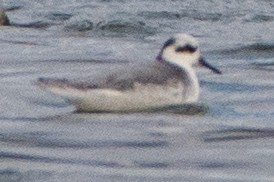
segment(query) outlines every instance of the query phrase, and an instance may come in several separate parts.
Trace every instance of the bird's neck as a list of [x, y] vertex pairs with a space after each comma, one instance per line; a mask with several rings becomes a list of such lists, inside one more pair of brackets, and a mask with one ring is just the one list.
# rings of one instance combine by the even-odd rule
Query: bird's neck
[[199, 94], [200, 93], [199, 82], [196, 74], [191, 66], [186, 66], [180, 69], [184, 70], [181, 72], [184, 72], [185, 76], [183, 79], [185, 80], [183, 81], [186, 86], [185, 96], [186, 100], [184, 101], [189, 102], [194, 102], [198, 100]]
[[184, 102], [189, 102], [189, 103], [197, 101], [200, 92], [199, 83], [197, 76], [194, 70], [191, 65], [181, 65], [169, 62], [170, 61], [161, 60], [157, 60], [159, 61], [164, 64], [165, 64], [170, 67], [175, 71], [177, 72], [183, 83], [185, 87], [184, 86], [184, 90], [185, 88], [183, 98]]

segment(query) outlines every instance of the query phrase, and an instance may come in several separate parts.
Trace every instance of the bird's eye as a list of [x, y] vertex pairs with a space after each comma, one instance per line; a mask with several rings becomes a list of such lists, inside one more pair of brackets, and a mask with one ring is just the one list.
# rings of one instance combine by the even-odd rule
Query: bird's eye
[[185, 52], [194, 53], [197, 49], [198, 48], [190, 45], [184, 45], [186, 46], [176, 48], [176, 50], [174, 51], [179, 52]]

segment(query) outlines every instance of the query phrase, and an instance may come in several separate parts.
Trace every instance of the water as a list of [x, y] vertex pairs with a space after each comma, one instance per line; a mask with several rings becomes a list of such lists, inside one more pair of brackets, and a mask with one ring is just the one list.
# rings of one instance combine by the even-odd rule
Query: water
[[[0, 53], [1, 57], [0, 78], [1, 85], [0, 94], [0, 182], [25, 181], [140, 181], [274, 181], [274, 147], [273, 143], [274, 129], [273, 119], [274, 115], [274, 38], [273, 34], [274, 22], [274, 3], [270, 1], [240, 1], [236, 0], [186, 1], [149, 0], [145, 1], [129, 0], [102, 0], [92, 1], [84, 0], [36, 1], [18, 0], [1, 0], [0, 5], [6, 9], [12, 26], [0, 28]], [[32, 84], [40, 76], [76, 78], [112, 69], [127, 62], [142, 61], [155, 58], [163, 42], [173, 34], [178, 32], [191, 33], [200, 40], [204, 57], [211, 63], [222, 70], [224, 74], [220, 76], [201, 69], [197, 70], [202, 90], [199, 105], [205, 106], [207, 112], [189, 113], [176, 112], [130, 113], [103, 113], [91, 114], [74, 112], [75, 108], [60, 98], [37, 88]]]

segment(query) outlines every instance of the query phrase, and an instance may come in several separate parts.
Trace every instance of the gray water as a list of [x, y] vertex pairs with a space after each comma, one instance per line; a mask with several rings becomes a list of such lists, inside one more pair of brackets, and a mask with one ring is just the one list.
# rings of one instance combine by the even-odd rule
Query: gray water
[[[0, 162], [0, 182], [28, 182], [47, 181], [51, 182], [84, 181], [163, 181], [274, 181], [274, 33], [274, 2], [267, 0], [258, 1], [252, 0], [208, 0], [204, 1], [190, 0], [181, 1], [177, 0], [55, 0], [1, 0], [0, 5], [6, 10], [12, 26], [0, 28]], [[223, 75], [216, 75], [206, 70], [196, 69], [201, 85], [201, 96], [198, 104], [207, 109], [203, 112], [157, 112], [117, 114], [113, 113], [76, 113], [74, 107], [58, 97], [35, 87], [32, 83], [39, 77], [60, 77], [73, 78], [82, 77], [111, 69], [129, 62], [140, 62], [154, 59], [165, 40], [178, 31], [190, 33], [200, 40], [204, 58], [223, 71]]]

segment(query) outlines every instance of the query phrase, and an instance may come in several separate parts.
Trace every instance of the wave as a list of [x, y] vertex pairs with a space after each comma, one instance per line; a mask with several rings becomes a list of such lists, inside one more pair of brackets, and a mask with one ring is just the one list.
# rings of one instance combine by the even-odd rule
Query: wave
[[94, 29], [94, 25], [92, 21], [86, 19], [82, 19], [82, 20], [70, 22], [65, 25], [64, 28], [65, 31], [77, 31], [81, 32], [86, 31], [90, 31]]
[[99, 22], [96, 26], [97, 31], [99, 31], [104, 34], [108, 34], [125, 35], [138, 35], [142, 36], [143, 35], [147, 36], [156, 34], [157, 31], [156, 28], [154, 28], [148, 25], [144, 22], [143, 21], [117, 20], [112, 20], [110, 21], [105, 21]]
[[250, 17], [248, 17], [243, 21], [245, 22], [249, 22], [247, 23], [252, 22], [257, 23], [266, 22], [270, 22], [274, 20], [274, 17], [270, 15], [257, 14]]
[[125, 36], [129, 35], [134, 36], [150, 36], [156, 34], [157, 30], [157, 29], [149, 25], [142, 21], [128, 20], [117, 20], [119, 19], [111, 20], [106, 20], [100, 21], [97, 23], [89, 19], [83, 19], [75, 17], [65, 23], [64, 28], [65, 31], [69, 32], [73, 32], [77, 31], [82, 32], [91, 32], [98, 35], [111, 36]]
[[73, 15], [72, 14], [57, 12], [51, 12], [53, 13], [49, 13], [46, 17], [48, 19], [54, 21], [65, 21], [70, 19], [70, 17], [71, 19]]
[[226, 49], [220, 50], [211, 51], [211, 54], [224, 56], [227, 57], [235, 59], [236, 58], [237, 59], [254, 60], [259, 60], [264, 59], [262, 60], [269, 59], [273, 59], [274, 55], [274, 43], [255, 43], [249, 45]]
[[245, 128], [230, 128], [232, 129], [228, 129], [213, 131], [208, 131], [204, 133], [203, 133], [202, 137], [205, 143], [206, 142], [224, 142], [228, 141], [245, 140], [249, 139], [247, 140], [262, 138], [273, 138], [274, 136], [274, 131], [270, 129], [263, 129]]
[[[165, 113], [170, 114], [189, 115], [204, 115], [208, 113], [209, 112], [209, 108], [205, 105], [201, 104], [194, 103], [196, 104], [183, 104], [173, 105], [163, 106], [152, 108], [136, 111], [125, 111], [115, 112], [100, 110], [89, 112], [87, 113], [117, 113], [121, 114], [138, 113]], [[76, 109], [75, 113], [85, 113], [85, 112], [77, 110]]]
[[254, 44], [253, 44], [237, 48], [236, 49], [224, 50], [221, 52], [226, 53], [233, 54], [238, 53], [242, 53], [257, 52], [257, 53], [260, 52], [266, 52], [273, 53], [274, 51], [274, 43], [266, 44], [268, 43], [256, 43]]
[[226, 15], [222, 13], [215, 13], [203, 12], [195, 10], [185, 10], [181, 12], [177, 12], [159, 11], [158, 12], [152, 11], [143, 11], [139, 13], [138, 12], [138, 16], [148, 19], [160, 19], [175, 20], [182, 19], [182, 18], [200, 21], [206, 21], [213, 22], [226, 20], [235, 16], [236, 15]]
[[15, 134], [0, 134], [0, 141], [6, 143], [11, 143], [23, 146], [23, 145], [34, 146], [32, 147], [53, 148], [59, 148], [82, 149], [89, 149], [93, 148], [94, 149], [103, 148], [107, 149], [114, 148], [159, 148], [168, 147], [169, 143], [167, 141], [163, 140], [155, 140], [143, 141], [138, 140], [134, 141], [128, 140], [94, 140], [86, 141], [66, 139], [52, 139], [52, 138], [48, 136], [51, 134], [44, 132], [29, 132], [31, 133]]

